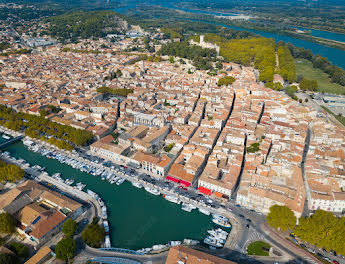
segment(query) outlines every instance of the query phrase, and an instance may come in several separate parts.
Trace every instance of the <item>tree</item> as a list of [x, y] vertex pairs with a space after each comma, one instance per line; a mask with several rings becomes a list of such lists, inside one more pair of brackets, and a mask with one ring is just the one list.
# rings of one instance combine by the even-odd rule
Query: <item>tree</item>
[[215, 66], [217, 66], [215, 67], [219, 69], [219, 70], [223, 69], [223, 64], [219, 61], [218, 61]]
[[315, 80], [311, 80], [304, 78], [303, 78], [299, 84], [300, 89], [305, 90], [303, 91], [307, 90], [314, 91], [317, 89], [318, 85], [317, 81]]
[[13, 217], [9, 214], [5, 212], [4, 212], [0, 214], [0, 232], [3, 233], [13, 233], [15, 230], [15, 221]]
[[60, 259], [65, 260], [67, 260], [74, 257], [74, 255], [76, 248], [76, 241], [71, 238], [67, 237], [59, 241], [56, 247], [55, 252], [56, 256]]
[[19, 260], [16, 258], [17, 257], [11, 254], [7, 254], [3, 253], [5, 254], [0, 254], [0, 263], [3, 264], [14, 264], [19, 263]]
[[45, 109], [41, 109], [39, 112], [41, 117], [46, 117], [44, 116], [48, 115], [48, 111]]
[[306, 103], [309, 101], [307, 97], [305, 100]]
[[77, 224], [74, 220], [70, 219], [69, 219], [65, 221], [62, 227], [62, 231], [65, 235], [67, 237], [73, 237], [73, 236], [75, 233], [77, 228]]
[[2, 237], [0, 237], [0, 246], [4, 246], [6, 242], [6, 240]]
[[25, 173], [24, 172], [21, 168], [13, 164], [7, 164], [4, 162], [0, 162], [0, 181], [3, 182], [10, 181], [15, 183], [23, 178]]
[[345, 255], [345, 245], [344, 241], [345, 233], [345, 217], [340, 217], [334, 216], [331, 212], [327, 212], [322, 210], [316, 210], [314, 214], [308, 217], [303, 217], [299, 219], [299, 224], [295, 227], [294, 232], [299, 238], [320, 248], [324, 248], [328, 251], [332, 250], [337, 252], [337, 254]]
[[116, 77], [121, 77], [123, 75], [121, 70], [119, 69], [117, 69], [116, 72]]
[[280, 91], [284, 89], [283, 85], [279, 82], [274, 82], [273, 87], [274, 90]]
[[82, 233], [82, 238], [86, 244], [92, 247], [99, 247], [103, 241], [105, 237], [105, 233], [104, 228], [103, 228], [97, 224], [93, 224], [88, 225]]
[[247, 152], [252, 153], [258, 152], [260, 149], [260, 143], [258, 142], [254, 142], [256, 143], [253, 143], [248, 147], [246, 149]]
[[23, 259], [26, 259], [28, 257], [29, 253], [28, 248], [24, 245], [20, 243], [16, 242], [11, 242], [10, 245], [10, 250], [11, 250], [18, 256]]
[[235, 78], [231, 76], [226, 76], [224, 77], [219, 79], [217, 85], [220, 86], [224, 85], [227, 86], [232, 84], [235, 80]]
[[289, 229], [292, 230], [294, 227], [296, 223], [296, 217], [291, 209], [286, 206], [284, 206], [274, 205], [270, 207], [270, 211], [266, 219], [268, 224], [276, 229], [280, 230], [285, 231]]

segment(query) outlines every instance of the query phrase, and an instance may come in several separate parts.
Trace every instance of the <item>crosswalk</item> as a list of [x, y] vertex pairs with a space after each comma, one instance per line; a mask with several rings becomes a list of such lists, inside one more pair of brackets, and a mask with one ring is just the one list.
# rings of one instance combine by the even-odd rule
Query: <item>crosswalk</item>
[[252, 231], [249, 235], [247, 240], [244, 244], [242, 249], [237, 245], [235, 246], [238, 246], [238, 249], [241, 253], [246, 254], [247, 254], [247, 248], [250, 243], [256, 241], [265, 241], [264, 235], [255, 231]]

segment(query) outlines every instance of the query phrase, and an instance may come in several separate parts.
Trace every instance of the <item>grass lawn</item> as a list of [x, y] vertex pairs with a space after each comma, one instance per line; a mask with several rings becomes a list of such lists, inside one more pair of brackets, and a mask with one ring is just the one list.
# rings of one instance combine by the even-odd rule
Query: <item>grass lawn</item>
[[306, 60], [302, 59], [296, 59], [295, 62], [297, 75], [300, 74], [304, 76], [305, 78], [315, 80], [318, 82], [318, 86], [317, 91], [321, 92], [339, 94], [344, 94], [345, 92], [345, 87], [338, 84], [332, 83], [330, 81], [327, 74], [320, 70], [321, 69], [313, 68], [312, 63]]
[[266, 256], [269, 256], [269, 252], [268, 251], [271, 247], [271, 245], [265, 242], [261, 241], [256, 241], [249, 244], [248, 249], [248, 255]]

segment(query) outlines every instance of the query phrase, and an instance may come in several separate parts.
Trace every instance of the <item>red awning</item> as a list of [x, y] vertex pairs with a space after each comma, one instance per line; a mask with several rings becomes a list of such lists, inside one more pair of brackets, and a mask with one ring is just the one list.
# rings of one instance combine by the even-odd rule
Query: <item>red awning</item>
[[192, 184], [190, 182], [182, 180], [180, 180], [180, 184], [184, 185], [184, 186], [188, 187]]
[[167, 176], [166, 179], [174, 182], [179, 183], [180, 180], [170, 176]]
[[202, 193], [207, 195], [211, 195], [212, 193], [212, 191], [211, 190], [200, 186], [199, 188], [198, 186], [198, 190]]

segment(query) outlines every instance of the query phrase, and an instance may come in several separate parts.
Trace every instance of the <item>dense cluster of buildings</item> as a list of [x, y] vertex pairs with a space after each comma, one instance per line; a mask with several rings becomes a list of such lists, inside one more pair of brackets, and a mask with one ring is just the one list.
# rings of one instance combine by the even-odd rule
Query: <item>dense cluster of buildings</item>
[[[0, 91], [0, 103], [16, 110], [39, 115], [41, 110], [50, 105], [62, 109], [57, 113], [51, 112], [45, 117], [56, 122], [91, 131], [99, 139], [89, 147], [92, 153], [113, 161], [127, 164], [144, 170], [153, 177], [162, 177], [187, 187], [192, 186], [204, 194], [227, 200], [236, 197], [236, 204], [267, 214], [273, 204], [288, 205], [299, 217], [304, 209], [306, 198], [308, 207], [312, 210], [319, 208], [339, 213], [345, 209], [344, 198], [345, 177], [344, 166], [344, 128], [329, 122], [325, 114], [302, 105], [282, 93], [269, 89], [258, 83], [255, 69], [224, 62], [224, 72], [212, 77], [201, 70], [190, 74], [180, 63], [139, 61], [137, 55], [129, 56], [103, 49], [101, 53], [80, 53], [79, 49], [101, 49], [104, 40], [89, 42], [87, 48], [81, 44], [69, 44], [67, 53], [57, 46], [47, 48], [34, 54], [11, 56], [5, 59], [6, 65], [0, 72], [3, 85]], [[134, 89], [127, 97], [107, 96], [96, 91], [101, 85], [114, 89]], [[218, 79], [226, 75], [235, 77], [236, 81], [231, 85], [218, 87]], [[125, 38], [118, 48], [126, 44], [132, 45], [134, 40]], [[114, 78], [107, 78], [119, 69], [123, 75]]]

